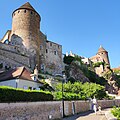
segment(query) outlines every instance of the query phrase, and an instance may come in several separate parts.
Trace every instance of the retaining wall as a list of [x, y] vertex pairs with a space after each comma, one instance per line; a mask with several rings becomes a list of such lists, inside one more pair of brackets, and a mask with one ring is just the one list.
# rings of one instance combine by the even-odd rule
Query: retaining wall
[[[62, 102], [60, 101], [51, 101], [47, 102], [36, 102], [18, 103], [0, 103], [0, 120], [49, 120], [49, 116], [52, 116], [52, 120], [57, 119], [61, 119], [62, 117]], [[77, 113], [88, 111], [89, 111], [91, 106], [91, 102], [89, 101], [64, 101], [64, 107], [65, 115], [71, 115]], [[102, 109], [105, 108], [112, 107], [116, 105], [117, 106], [119, 106], [120, 104], [120, 100], [99, 100], [98, 102], [98, 106], [100, 105]]]

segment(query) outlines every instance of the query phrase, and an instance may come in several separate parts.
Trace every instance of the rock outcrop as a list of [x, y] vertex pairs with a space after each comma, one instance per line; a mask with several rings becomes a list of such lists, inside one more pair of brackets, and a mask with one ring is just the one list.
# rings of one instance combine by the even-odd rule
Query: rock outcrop
[[90, 81], [84, 74], [78, 65], [74, 62], [73, 61], [69, 67], [68, 65], [66, 71], [69, 79], [70, 77], [74, 78], [76, 80], [84, 83], [85, 82], [90, 82]]

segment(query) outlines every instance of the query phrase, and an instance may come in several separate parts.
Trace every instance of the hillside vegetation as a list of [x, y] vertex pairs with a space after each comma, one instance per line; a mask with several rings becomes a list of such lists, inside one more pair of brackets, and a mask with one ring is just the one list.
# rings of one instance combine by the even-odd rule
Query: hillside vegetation
[[90, 66], [85, 64], [82, 62], [80, 57], [76, 56], [75, 57], [69, 56], [65, 56], [64, 58], [64, 62], [66, 65], [65, 70], [67, 77], [69, 81], [73, 81], [74, 78], [74, 81], [79, 81], [84, 83], [85, 82], [92, 82], [98, 84], [103, 85], [103, 86], [107, 84], [107, 80], [103, 77], [99, 77], [94, 71], [94, 67], [90, 67]]

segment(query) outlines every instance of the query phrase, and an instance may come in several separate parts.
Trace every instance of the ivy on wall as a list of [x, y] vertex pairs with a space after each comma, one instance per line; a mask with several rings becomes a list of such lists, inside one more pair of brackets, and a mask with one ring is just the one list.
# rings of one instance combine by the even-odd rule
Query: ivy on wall
[[93, 67], [100, 67], [100, 65], [104, 65], [106, 63], [102, 62], [95, 62], [97, 63], [93, 63]]

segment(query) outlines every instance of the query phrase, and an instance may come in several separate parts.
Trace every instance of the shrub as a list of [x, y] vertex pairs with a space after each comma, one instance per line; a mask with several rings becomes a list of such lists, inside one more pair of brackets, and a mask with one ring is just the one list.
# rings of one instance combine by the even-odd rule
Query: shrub
[[116, 108], [115, 106], [111, 111], [112, 114], [116, 117], [117, 117], [117, 120], [120, 120], [120, 107]]
[[27, 90], [17, 89], [10, 87], [5, 86], [1, 86], [0, 89], [0, 102], [16, 102], [21, 101], [19, 102], [24, 101], [28, 101], [26, 102], [31, 101], [46, 101], [53, 100], [53, 97], [51, 93], [49, 92], [34, 90]]

